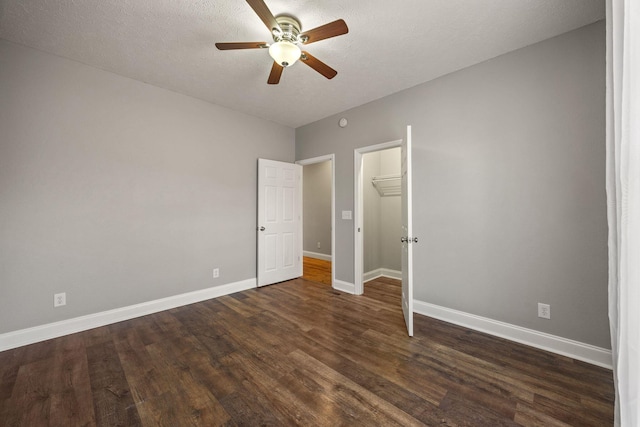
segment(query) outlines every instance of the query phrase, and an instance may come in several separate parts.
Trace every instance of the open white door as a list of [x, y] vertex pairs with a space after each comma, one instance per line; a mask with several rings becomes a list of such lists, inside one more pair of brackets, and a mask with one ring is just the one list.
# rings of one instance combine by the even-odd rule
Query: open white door
[[302, 167], [296, 164], [262, 159], [258, 159], [258, 182], [257, 261], [257, 286], [263, 286], [295, 278], [302, 276], [302, 172]]
[[411, 126], [407, 126], [406, 133], [401, 145], [401, 194], [402, 216], [402, 290], [402, 307], [409, 337], [413, 335], [413, 279], [412, 256], [412, 245], [418, 241], [412, 234], [412, 191], [411, 168]]

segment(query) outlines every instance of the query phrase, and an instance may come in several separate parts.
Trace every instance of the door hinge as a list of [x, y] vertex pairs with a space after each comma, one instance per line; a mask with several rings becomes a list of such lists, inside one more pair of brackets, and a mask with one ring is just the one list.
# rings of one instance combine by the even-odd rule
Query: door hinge
[[404, 243], [418, 243], [418, 238], [416, 237], [411, 238], [409, 237], [401, 237], [401, 242]]

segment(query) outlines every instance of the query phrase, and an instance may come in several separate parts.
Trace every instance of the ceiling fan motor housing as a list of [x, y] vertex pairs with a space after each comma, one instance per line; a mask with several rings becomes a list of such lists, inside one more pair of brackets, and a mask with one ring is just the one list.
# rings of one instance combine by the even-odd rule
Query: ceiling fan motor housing
[[298, 20], [290, 16], [285, 15], [281, 15], [275, 18], [281, 29], [276, 28], [272, 29], [272, 34], [274, 42], [287, 41], [295, 44], [305, 41], [298, 38], [301, 30], [301, 26]]

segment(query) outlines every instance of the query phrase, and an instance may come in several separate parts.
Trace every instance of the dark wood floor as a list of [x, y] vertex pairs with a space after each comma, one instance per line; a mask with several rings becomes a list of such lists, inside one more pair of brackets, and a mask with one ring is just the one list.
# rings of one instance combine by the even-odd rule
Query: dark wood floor
[[344, 294], [322, 284], [300, 279], [215, 299], [0, 353], [0, 418], [5, 426], [72, 426], [81, 425], [138, 426], [293, 425], [316, 426], [360, 425], [366, 426], [415, 425], [446, 426], [612, 426], [613, 396], [611, 371], [421, 316], [415, 315], [415, 338], [406, 337], [397, 281], [382, 278], [367, 283], [363, 297]]

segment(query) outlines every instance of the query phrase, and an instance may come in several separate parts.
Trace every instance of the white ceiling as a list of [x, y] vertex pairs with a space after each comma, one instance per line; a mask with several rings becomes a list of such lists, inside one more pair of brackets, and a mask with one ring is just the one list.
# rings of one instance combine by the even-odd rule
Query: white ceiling
[[264, 0], [273, 14], [291, 14], [300, 20], [304, 31], [340, 18], [346, 21], [350, 33], [306, 46], [305, 50], [339, 71], [334, 79], [328, 80], [301, 62], [285, 70], [279, 85], [266, 85], [272, 62], [266, 50], [218, 51], [214, 42], [243, 41], [271, 41], [269, 32], [245, 0], [81, 0], [0, 0], [0, 38], [25, 45], [295, 128], [454, 71], [605, 18], [604, 0], [322, 0]]

